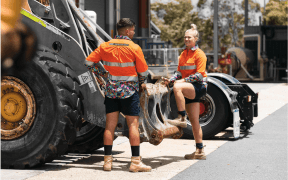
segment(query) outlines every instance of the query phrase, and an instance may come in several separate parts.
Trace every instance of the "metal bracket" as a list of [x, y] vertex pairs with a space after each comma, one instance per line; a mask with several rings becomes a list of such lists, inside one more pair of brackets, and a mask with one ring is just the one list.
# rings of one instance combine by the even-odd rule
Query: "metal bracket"
[[233, 109], [233, 134], [235, 139], [238, 139], [240, 135], [240, 122], [239, 109], [235, 109], [234, 111]]

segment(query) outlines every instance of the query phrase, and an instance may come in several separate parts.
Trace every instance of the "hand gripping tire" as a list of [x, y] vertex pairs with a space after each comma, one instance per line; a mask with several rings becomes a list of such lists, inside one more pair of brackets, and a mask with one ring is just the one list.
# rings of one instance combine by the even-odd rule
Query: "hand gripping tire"
[[[57, 156], [65, 153], [68, 147], [68, 144], [74, 143], [76, 136], [76, 130], [80, 128], [81, 124], [81, 112], [83, 108], [82, 106], [81, 99], [83, 99], [79, 90], [79, 82], [73, 70], [66, 61], [56, 54], [44, 48], [36, 53], [36, 56], [30, 64], [24, 67], [19, 71], [12, 74], [8, 74], [7, 78], [18, 79], [28, 87], [29, 87], [32, 93], [27, 94], [34, 97], [36, 107], [29, 107], [30, 104], [26, 105], [29, 113], [29, 108], [35, 108], [36, 111], [33, 123], [29, 127], [30, 129], [19, 137], [2, 140], [4, 130], [1, 126], [1, 158], [1, 162], [2, 168], [19, 168], [32, 167], [46, 162], [50, 162]], [[2, 106], [6, 107], [8, 103], [5, 104], [1, 101]], [[1, 124], [4, 122], [3, 117], [1, 117]], [[25, 95], [21, 94], [25, 99]], [[4, 81], [2, 79], [2, 86]]]

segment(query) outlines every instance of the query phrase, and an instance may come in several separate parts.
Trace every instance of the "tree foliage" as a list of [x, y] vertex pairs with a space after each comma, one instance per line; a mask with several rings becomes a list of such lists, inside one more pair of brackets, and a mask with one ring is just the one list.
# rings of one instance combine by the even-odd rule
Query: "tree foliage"
[[192, 5], [190, 0], [178, 0], [171, 2], [170, 2], [166, 4], [156, 2], [156, 3], [151, 4], [151, 8], [155, 13], [156, 14], [152, 14], [152, 20], [158, 27], [161, 31], [161, 39], [164, 41], [168, 41], [170, 40], [172, 42], [174, 47], [183, 47], [184, 45], [184, 34], [186, 30], [190, 28], [190, 24], [193, 22], [195, 25], [199, 19], [195, 13], [191, 13], [194, 7]]
[[[151, 4], [151, 9], [154, 13], [152, 16], [152, 21], [161, 29], [161, 39], [164, 41], [172, 40], [174, 47], [184, 47], [184, 42], [183, 37], [186, 30], [190, 28], [190, 24], [192, 23], [196, 24], [200, 35], [200, 47], [206, 52], [213, 52], [213, 33], [214, 1], [208, 0], [199, 0], [194, 10], [190, 0], [175, 0], [166, 4], [157, 2]], [[218, 33], [219, 47], [224, 47], [229, 48], [235, 46], [242, 46], [242, 39], [244, 32], [244, 22], [245, 0], [237, 0], [232, 1], [226, 0], [218, 0]], [[270, 0], [266, 7], [266, 21], [278, 23], [281, 18], [281, 23], [286, 17], [286, 24], [287, 22], [287, 0], [286, 2], [278, 0]], [[248, 9], [249, 17], [248, 25], [256, 25], [257, 19], [256, 13], [260, 12], [260, 4], [252, 0], [248, 0], [249, 5]], [[284, 4], [273, 7], [275, 9], [272, 9], [273, 3]], [[275, 13], [280, 13], [282, 16], [276, 15], [278, 19], [275, 17]], [[272, 4], [270, 7], [269, 3]]]
[[[256, 13], [260, 12], [260, 4], [253, 1], [256, 1], [254, 0], [248, 0], [248, 25], [251, 26], [257, 26], [260, 24], [256, 24], [256, 19], [260, 17], [258, 17], [256, 15]], [[243, 15], [244, 14], [245, 6], [245, 0], [242, 0], [241, 6], [243, 11]]]
[[288, 1], [286, 0], [270, 0], [266, 5], [265, 11], [264, 13], [264, 8], [261, 8], [261, 11], [263, 15], [263, 17], [266, 21], [266, 25], [288, 25]]

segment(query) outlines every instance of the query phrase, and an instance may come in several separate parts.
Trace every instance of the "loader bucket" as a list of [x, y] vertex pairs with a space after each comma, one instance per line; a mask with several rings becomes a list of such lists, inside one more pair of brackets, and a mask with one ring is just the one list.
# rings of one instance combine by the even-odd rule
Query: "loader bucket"
[[140, 99], [140, 106], [141, 108], [139, 121], [139, 125], [141, 141], [142, 142], [146, 141], [154, 145], [160, 144], [164, 138], [172, 137], [172, 138], [176, 139], [180, 138], [183, 134], [182, 128], [171, 125], [167, 122], [169, 113], [171, 113], [170, 100], [170, 96], [172, 91], [170, 90], [164, 85], [160, 82], [156, 82], [156, 84], [152, 84], [150, 83], [146, 84], [146, 90], [141, 94]]

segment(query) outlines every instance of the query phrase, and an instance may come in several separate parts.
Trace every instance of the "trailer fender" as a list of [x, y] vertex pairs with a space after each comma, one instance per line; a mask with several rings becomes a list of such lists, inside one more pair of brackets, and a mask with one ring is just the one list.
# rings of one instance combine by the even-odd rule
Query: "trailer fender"
[[210, 78], [211, 77], [213, 77], [221, 81], [228, 83], [237, 84], [241, 84], [237, 79], [230, 75], [222, 73], [209, 73], [206, 75]]
[[226, 84], [219, 80], [213, 77], [209, 77], [208, 79], [207, 77], [207, 82], [211, 83], [218, 87], [225, 95], [230, 105], [231, 111], [233, 113], [235, 109], [238, 109], [237, 104], [237, 100], [236, 98], [238, 93], [234, 91], [231, 90]]

